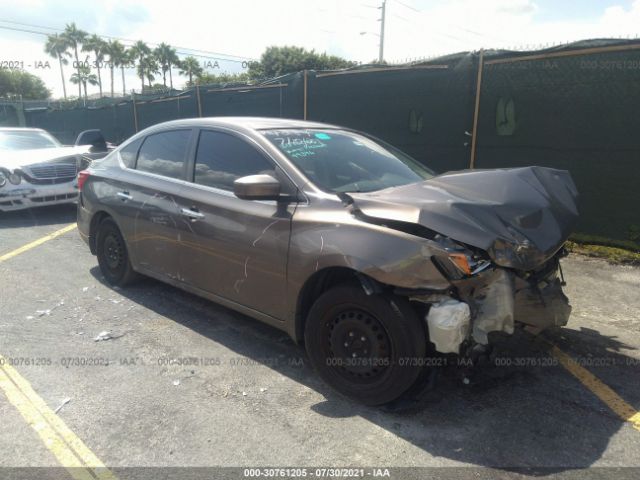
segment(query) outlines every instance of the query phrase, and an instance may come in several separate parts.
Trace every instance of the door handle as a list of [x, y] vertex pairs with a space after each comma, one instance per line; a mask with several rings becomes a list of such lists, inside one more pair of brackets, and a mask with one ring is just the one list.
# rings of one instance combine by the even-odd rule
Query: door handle
[[190, 218], [195, 220], [204, 218], [204, 214], [192, 209], [182, 208], [181, 211], [182, 215], [183, 215]]
[[123, 200], [132, 200], [133, 198], [127, 191], [123, 191], [121, 192], [117, 192], [117, 196], [121, 198]]

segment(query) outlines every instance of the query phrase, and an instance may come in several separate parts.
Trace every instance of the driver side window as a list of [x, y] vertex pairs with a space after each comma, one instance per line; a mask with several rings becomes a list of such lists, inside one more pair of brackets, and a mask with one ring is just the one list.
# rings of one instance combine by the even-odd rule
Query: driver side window
[[264, 174], [275, 175], [275, 166], [260, 152], [246, 141], [233, 135], [221, 132], [204, 130], [200, 132], [196, 156], [194, 178], [195, 183], [225, 190], [233, 191], [233, 184], [236, 179], [249, 175]]

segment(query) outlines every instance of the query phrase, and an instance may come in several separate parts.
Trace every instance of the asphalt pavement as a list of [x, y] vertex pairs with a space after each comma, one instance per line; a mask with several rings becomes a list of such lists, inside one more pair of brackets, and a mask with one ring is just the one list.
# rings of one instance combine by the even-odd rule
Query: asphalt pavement
[[[640, 472], [626, 467], [640, 467], [640, 423], [634, 424], [633, 412], [640, 410], [640, 269], [572, 255], [562, 262], [573, 311], [569, 326], [535, 337], [521, 332], [499, 344], [495, 358], [473, 373], [454, 363], [436, 372], [432, 389], [409, 401], [384, 408], [362, 407], [334, 393], [311, 370], [302, 347], [294, 344], [286, 334], [230, 310], [148, 278], [126, 289], [114, 289], [105, 284], [93, 257], [74, 229], [0, 262], [0, 354], [22, 380], [6, 384], [11, 389], [23, 380], [44, 403], [115, 477], [126, 478], [140, 467], [363, 467], [429, 467], [440, 473], [490, 472], [490, 479], [523, 474], [538, 476], [584, 474], [584, 468], [612, 478]], [[0, 397], [0, 472], [23, 472], [12, 467], [46, 467], [73, 478], [73, 471], [60, 470], [62, 450], [55, 450], [26, 407], [4, 390]], [[0, 214], [0, 257], [75, 222], [74, 205]], [[571, 372], [552, 354], [553, 345], [576, 362], [580, 370]], [[254, 475], [242, 469], [240, 478]]]

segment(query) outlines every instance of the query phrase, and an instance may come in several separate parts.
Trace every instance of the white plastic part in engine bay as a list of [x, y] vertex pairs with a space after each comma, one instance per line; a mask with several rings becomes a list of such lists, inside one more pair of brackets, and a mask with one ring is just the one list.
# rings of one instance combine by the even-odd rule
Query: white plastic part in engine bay
[[432, 305], [427, 315], [427, 321], [430, 341], [434, 343], [437, 351], [443, 353], [454, 353], [458, 354], [460, 345], [465, 339], [469, 333], [470, 327], [470, 310], [468, 304], [453, 299], [449, 299]]

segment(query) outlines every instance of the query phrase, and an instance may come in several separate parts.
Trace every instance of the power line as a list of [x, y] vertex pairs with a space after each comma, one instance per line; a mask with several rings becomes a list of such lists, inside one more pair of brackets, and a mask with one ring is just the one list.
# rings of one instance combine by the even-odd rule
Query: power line
[[[175, 46], [176, 52], [185, 55], [190, 55], [203, 58], [207, 58], [238, 63], [242, 63], [247, 60], [256, 60], [252, 58], [217, 52], [195, 49], [189, 47]], [[0, 22], [51, 31], [58, 32], [64, 32], [64, 29], [30, 24], [7, 20], [0, 19]], [[48, 36], [50, 33], [0, 25], [0, 29], [16, 31]], [[133, 44], [137, 41], [135, 40], [105, 35], [97, 35], [102, 38], [112, 40], [117, 40]], [[152, 46], [158, 46], [158, 43], [148, 42]], [[200, 52], [198, 53], [191, 53], [193, 52]]]
[[405, 7], [418, 13], [421, 13], [421, 10], [417, 9], [416, 8], [405, 3], [399, 0], [393, 0], [397, 3]]
[[[457, 29], [477, 36], [482, 38], [486, 38], [491, 40], [503, 42], [503, 40], [497, 37], [492, 36], [479, 32], [452, 24], [448, 23], [446, 25]], [[418, 13], [423, 13], [424, 11], [407, 4], [400, 0], [393, 0], [393, 1], [406, 8]], [[398, 15], [394, 14], [396, 16], [401, 19], [407, 21], [411, 21], [407, 19]]]

